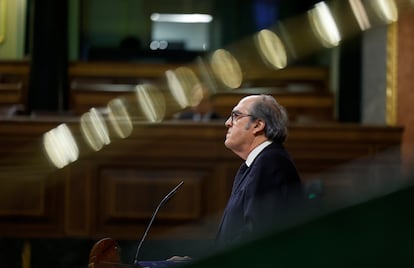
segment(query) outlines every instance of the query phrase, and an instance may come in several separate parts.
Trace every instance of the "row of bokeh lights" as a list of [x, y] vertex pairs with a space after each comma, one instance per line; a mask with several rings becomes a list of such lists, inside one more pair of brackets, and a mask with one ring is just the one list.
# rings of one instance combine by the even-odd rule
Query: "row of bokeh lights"
[[[253, 72], [258, 73], [262, 68], [277, 70], [285, 68], [291, 62], [312, 53], [317, 49], [337, 47], [342, 39], [369, 29], [378, 25], [386, 25], [398, 20], [398, 9], [395, 0], [339, 0], [328, 3], [323, 1], [316, 4], [305, 14], [279, 22], [271, 28], [261, 30], [250, 39], [239, 42], [225, 49], [219, 49], [214, 51], [207, 57], [209, 64], [204, 64], [203, 60], [199, 61], [197, 73], [192, 68], [183, 66], [176, 69], [166, 71], [167, 90], [163, 90], [153, 84], [143, 84], [135, 86], [134, 103], [123, 97], [115, 98], [109, 102], [104, 113], [97, 108], [92, 108], [80, 117], [80, 130], [85, 141], [93, 151], [99, 151], [105, 146], [111, 143], [111, 138], [126, 138], [133, 132], [134, 124], [138, 122], [150, 123], [161, 122], [167, 114], [176, 108], [180, 110], [198, 105], [203, 97], [202, 85], [209, 84], [210, 94], [217, 94], [219, 88], [229, 91], [242, 87], [243, 81]], [[79, 158], [80, 152], [76, 139], [67, 124], [63, 123], [44, 134], [43, 141], [44, 149], [49, 159], [55, 167], [62, 168], [75, 161]], [[210, 86], [218, 81], [223, 87]]]

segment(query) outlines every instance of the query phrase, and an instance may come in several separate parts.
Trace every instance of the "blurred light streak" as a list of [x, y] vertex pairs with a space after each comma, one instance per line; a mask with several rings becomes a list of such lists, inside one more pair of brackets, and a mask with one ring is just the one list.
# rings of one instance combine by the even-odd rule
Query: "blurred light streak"
[[168, 86], [172, 95], [179, 105], [181, 109], [185, 109], [188, 105], [188, 101], [187, 101], [183, 87], [180, 82], [175, 72], [176, 71], [168, 70], [165, 73], [168, 85]]
[[293, 46], [293, 41], [290, 35], [291, 34], [290, 32], [284, 24], [285, 23], [279, 22], [276, 27], [280, 31], [280, 35], [282, 39], [283, 39], [286, 46], [287, 51], [289, 52], [292, 58], [298, 58], [298, 54], [297, 53], [294, 44]]
[[265, 29], [261, 31], [255, 35], [255, 40], [260, 54], [265, 62], [273, 68], [276, 69], [284, 69], [287, 65], [287, 53], [282, 41], [280, 39], [274, 32]]
[[197, 105], [200, 101], [197, 96], [194, 92], [195, 87], [200, 84], [200, 80], [196, 75], [193, 70], [187, 67], [180, 67], [173, 71], [171, 70], [166, 71], [166, 75], [169, 88], [170, 91], [173, 96], [182, 109], [184, 109], [190, 106], [193, 107]]
[[166, 111], [166, 102], [163, 93], [156, 87], [152, 85], [148, 84], [144, 84], [142, 85], [138, 85], [135, 90], [138, 103], [140, 104], [140, 107], [149, 122], [160, 122], [164, 119]]
[[382, 22], [387, 24], [398, 21], [398, 10], [394, 0], [378, 0], [376, 1], [371, 1], [370, 3], [378, 17], [380, 18]]
[[320, 2], [315, 4], [314, 8], [308, 11], [308, 15], [309, 21], [315, 34], [319, 39], [324, 47], [331, 48], [339, 45], [341, 38], [339, 31], [331, 12], [328, 6], [324, 2]]
[[187, 101], [189, 106], [193, 107], [198, 105], [199, 101], [200, 103], [199, 92], [195, 92], [195, 88], [200, 85], [200, 80], [192, 69], [187, 67], [180, 67], [176, 69], [176, 73], [178, 78], [183, 86]]
[[278, 34], [286, 49], [287, 49], [289, 62], [302, 59], [307, 57], [322, 49], [323, 47], [321, 44], [320, 38], [315, 34], [309, 22], [309, 15], [306, 13], [297, 16], [291, 17], [279, 22], [273, 27], [271, 27], [271, 30]]
[[44, 149], [48, 157], [53, 164], [58, 168], [62, 168], [72, 162], [76, 161], [79, 156], [79, 150], [75, 140], [71, 132], [66, 124], [62, 124], [57, 127], [47, 132], [43, 136], [43, 143]]
[[109, 132], [105, 121], [99, 112], [95, 108], [91, 108], [89, 112], [84, 113], [81, 117], [80, 121], [81, 127], [81, 131], [86, 141], [93, 150], [97, 151], [101, 150], [103, 146], [110, 143]]
[[109, 102], [107, 107], [108, 109], [108, 117], [109, 121], [113, 128], [116, 134], [121, 138], [126, 138], [132, 133], [133, 127], [130, 116], [128, 112], [125, 104], [123, 100], [119, 98], [115, 98]]
[[205, 85], [206, 85], [210, 92], [210, 95], [213, 95], [217, 93], [218, 92], [218, 88], [216, 82], [212, 77], [210, 70], [205, 63], [205, 62], [201, 57], [197, 57], [196, 61], [199, 72], [201, 79]]
[[219, 49], [214, 51], [212, 55], [210, 64], [213, 71], [216, 77], [218, 77], [221, 82], [225, 85], [230, 88], [235, 89], [240, 87], [242, 83], [243, 77], [242, 71], [239, 63], [235, 57], [228, 51], [224, 49]]
[[351, 8], [359, 26], [362, 31], [369, 30], [367, 29], [371, 28], [371, 24], [370, 22], [366, 11], [365, 8], [362, 3], [361, 0], [349, 0], [349, 5], [350, 3]]
[[200, 83], [199, 83], [195, 85], [194, 84], [193, 90], [191, 95], [192, 101], [192, 107], [195, 107], [199, 105], [203, 99], [205, 99], [204, 100], [209, 98], [211, 94], [210, 89]]

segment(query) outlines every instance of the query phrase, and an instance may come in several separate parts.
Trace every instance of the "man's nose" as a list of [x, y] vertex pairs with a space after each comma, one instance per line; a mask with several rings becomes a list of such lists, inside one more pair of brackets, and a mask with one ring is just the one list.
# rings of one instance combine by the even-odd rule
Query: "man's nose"
[[225, 126], [228, 127], [230, 127], [232, 122], [231, 121], [231, 117], [227, 117], [229, 118], [225, 121]]

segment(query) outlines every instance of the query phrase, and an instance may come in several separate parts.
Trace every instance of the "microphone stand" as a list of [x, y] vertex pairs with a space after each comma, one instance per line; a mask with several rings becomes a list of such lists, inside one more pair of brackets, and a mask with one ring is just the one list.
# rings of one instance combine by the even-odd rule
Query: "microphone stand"
[[135, 256], [133, 262], [134, 265], [140, 267], [138, 259], [139, 253], [143, 243], [148, 233], [157, 214], [161, 207], [163, 207], [171, 198], [177, 191], [179, 187], [181, 187], [184, 182], [185, 181], [181, 181], [178, 185], [169, 192], [161, 201], [158, 205], [152, 216], [148, 225], [143, 235], [137, 248]]

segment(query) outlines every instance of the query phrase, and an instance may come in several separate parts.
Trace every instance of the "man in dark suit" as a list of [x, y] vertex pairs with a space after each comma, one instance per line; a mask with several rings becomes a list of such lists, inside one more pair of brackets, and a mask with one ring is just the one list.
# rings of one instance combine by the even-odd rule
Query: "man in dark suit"
[[[232, 246], [270, 231], [279, 224], [289, 223], [289, 219], [296, 210], [301, 208], [303, 198], [302, 183], [293, 161], [284, 147], [283, 144], [287, 136], [287, 125], [288, 117], [284, 107], [282, 106], [270, 95], [252, 95], [243, 98], [233, 109], [230, 116], [224, 124], [228, 128], [224, 145], [244, 160], [235, 177], [231, 195], [226, 206], [216, 238], [216, 250], [223, 250]], [[189, 257], [174, 256], [168, 260], [189, 260]]]
[[300, 178], [293, 162], [283, 145], [287, 135], [287, 124], [288, 118], [285, 109], [271, 95], [252, 95], [244, 98], [235, 106], [225, 124], [228, 129], [224, 145], [245, 161], [237, 173], [233, 185], [232, 192], [223, 215], [217, 236], [217, 244], [220, 249], [228, 247], [260, 234], [280, 223], [288, 217], [290, 212], [300, 204], [302, 197], [302, 187]]

